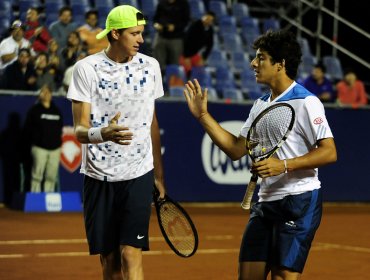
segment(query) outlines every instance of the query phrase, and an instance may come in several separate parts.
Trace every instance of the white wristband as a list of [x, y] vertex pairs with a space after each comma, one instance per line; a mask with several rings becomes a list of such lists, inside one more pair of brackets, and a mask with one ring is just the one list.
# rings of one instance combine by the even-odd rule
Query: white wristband
[[100, 143], [104, 142], [104, 141], [101, 134], [101, 127], [93, 127], [88, 130], [88, 138], [91, 143]]
[[285, 158], [284, 160], [284, 165], [285, 169], [284, 173], [288, 173], [287, 164], [287, 162]]

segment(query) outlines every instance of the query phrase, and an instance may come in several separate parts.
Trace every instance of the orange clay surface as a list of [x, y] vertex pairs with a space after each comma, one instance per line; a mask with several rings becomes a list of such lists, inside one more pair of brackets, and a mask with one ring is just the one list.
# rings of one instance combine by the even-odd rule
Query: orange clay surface
[[[26, 213], [0, 207], [0, 279], [5, 280], [37, 279], [70, 280], [102, 280], [98, 256], [89, 256], [85, 237], [82, 213]], [[189, 212], [197, 227], [199, 236], [199, 248], [195, 255], [187, 259], [179, 257], [171, 251], [161, 235], [153, 209], [150, 227], [151, 237], [150, 241], [151, 251], [144, 253], [145, 280], [173, 279], [178, 280], [214, 279], [218, 280], [237, 279], [238, 254], [241, 237], [249, 215], [236, 204], [191, 204], [183, 203], [184, 208]], [[323, 220], [314, 240], [302, 280], [359, 280], [370, 279], [370, 204], [325, 204]]]

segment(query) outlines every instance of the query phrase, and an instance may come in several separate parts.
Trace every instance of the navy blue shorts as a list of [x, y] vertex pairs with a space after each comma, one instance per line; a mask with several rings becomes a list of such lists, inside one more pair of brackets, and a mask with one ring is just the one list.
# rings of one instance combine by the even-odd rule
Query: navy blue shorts
[[302, 273], [305, 265], [314, 235], [321, 221], [322, 213], [322, 200], [321, 189], [316, 190], [297, 195], [290, 195], [281, 200], [269, 202], [263, 202], [254, 204], [252, 208], [249, 223], [248, 223], [242, 240], [239, 258], [239, 262], [266, 262], [269, 268], [274, 267], [285, 267], [296, 272]]
[[84, 179], [84, 190], [83, 194], [85, 227], [89, 248], [90, 254], [98, 254], [107, 255], [116, 250], [121, 245], [127, 245], [143, 249], [144, 251], [149, 250], [149, 236], [148, 238], [150, 216], [151, 214], [152, 194], [154, 183], [154, 173], [151, 171], [142, 176], [128, 181], [112, 182], [100, 181], [87, 176]]

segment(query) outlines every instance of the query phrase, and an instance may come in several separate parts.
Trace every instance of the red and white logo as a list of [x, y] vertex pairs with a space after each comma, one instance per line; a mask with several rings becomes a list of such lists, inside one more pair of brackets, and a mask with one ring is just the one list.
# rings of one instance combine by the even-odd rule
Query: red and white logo
[[317, 125], [321, 124], [323, 121], [324, 120], [320, 117], [316, 117], [318, 118], [314, 119], [313, 123]]
[[61, 152], [61, 163], [64, 168], [71, 173], [72, 173], [77, 169], [78, 169], [81, 163], [81, 156], [82, 154], [81, 145], [78, 141], [74, 133], [73, 128], [74, 127], [67, 126], [63, 127], [62, 143]]

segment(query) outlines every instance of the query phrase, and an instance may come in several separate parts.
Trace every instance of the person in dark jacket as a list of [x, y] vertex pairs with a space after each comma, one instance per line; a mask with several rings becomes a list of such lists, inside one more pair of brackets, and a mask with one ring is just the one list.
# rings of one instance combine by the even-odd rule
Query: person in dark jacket
[[48, 85], [44, 85], [40, 90], [37, 103], [31, 107], [26, 116], [24, 131], [24, 135], [30, 139], [32, 160], [31, 183], [31, 192], [42, 192], [42, 181], [43, 183], [43, 192], [55, 192], [58, 175], [62, 138], [63, 118], [61, 113], [57, 106], [52, 101], [52, 92]]
[[153, 55], [158, 61], [160, 65], [162, 73], [163, 73], [167, 64], [179, 64], [179, 60], [183, 50], [183, 38], [185, 29], [189, 23], [190, 19], [190, 8], [187, 0], [161, 0], [157, 6], [156, 12], [153, 19], [154, 25], [153, 25], [157, 33], [153, 43]]
[[205, 62], [209, 55], [213, 47], [213, 41], [214, 31], [213, 26], [216, 18], [214, 12], [208, 11], [203, 15], [201, 19], [196, 20], [191, 23], [185, 32], [184, 41], [184, 46], [183, 53], [180, 59], [180, 62], [184, 67], [188, 76], [193, 66], [202, 66]]
[[36, 75], [33, 64], [30, 60], [31, 56], [30, 50], [27, 48], [21, 48], [19, 52], [17, 60], [5, 67], [4, 71], [1, 77], [1, 88], [6, 89], [13, 90], [22, 90], [29, 91], [36, 90]]

